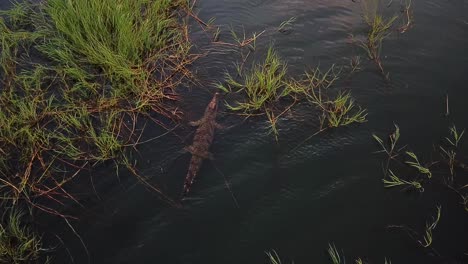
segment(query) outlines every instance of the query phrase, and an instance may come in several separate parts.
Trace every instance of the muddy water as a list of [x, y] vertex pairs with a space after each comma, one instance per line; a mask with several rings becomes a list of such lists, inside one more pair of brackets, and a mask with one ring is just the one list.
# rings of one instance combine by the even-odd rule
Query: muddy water
[[[237, 31], [248, 33], [266, 31], [257, 42], [256, 57], [260, 58], [272, 42], [289, 67], [291, 75], [296, 76], [309, 67], [348, 63], [349, 57], [361, 55], [364, 69], [336, 88], [350, 89], [359, 104], [368, 109], [368, 123], [333, 130], [317, 136], [296, 148], [297, 144], [317, 130], [316, 112], [300, 104], [293, 113], [279, 121], [280, 135], [278, 144], [273, 140], [263, 119], [252, 119], [244, 123], [237, 117], [223, 113], [219, 122], [236, 126], [217, 135], [212, 151], [217, 159], [205, 164], [190, 196], [182, 209], [169, 208], [159, 202], [156, 195], [139, 184], [122, 170], [117, 177], [112, 164], [107, 164], [81, 183], [83, 189], [78, 195], [86, 209], [77, 206], [66, 209], [81, 219], [72, 223], [87, 246], [92, 263], [165, 263], [169, 264], [196, 263], [266, 263], [264, 251], [274, 249], [285, 258], [285, 263], [329, 263], [325, 250], [331, 241], [351, 259], [359, 256], [381, 264], [386, 256], [396, 263], [461, 263], [468, 260], [460, 258], [468, 249], [466, 215], [454, 206], [459, 200], [444, 194], [443, 188], [428, 189], [422, 194], [384, 190], [381, 180], [382, 174], [380, 158], [371, 152], [378, 150], [371, 137], [372, 132], [383, 135], [390, 133], [394, 122], [401, 127], [403, 143], [411, 145], [411, 149], [428, 161], [434, 143], [447, 134], [448, 126], [453, 123], [468, 128], [467, 108], [468, 90], [468, 1], [460, 0], [440, 1], [413, 1], [415, 27], [403, 34], [396, 34], [384, 42], [382, 53], [385, 68], [390, 74], [390, 84], [384, 81], [374, 65], [366, 60], [362, 51], [348, 43], [349, 33], [363, 37], [366, 29], [360, 17], [360, 6], [352, 1], [324, 0], [198, 0], [199, 17], [205, 20], [215, 17], [222, 30], [220, 41], [229, 41], [229, 24]], [[177, 193], [185, 175], [189, 157], [179, 152], [189, 141], [191, 127], [177, 129], [177, 134], [140, 146], [137, 156], [142, 175], [158, 179], [169, 193]], [[232, 63], [239, 59], [238, 53], [230, 47], [209, 45], [205, 34], [195, 22], [192, 27], [195, 52], [212, 51], [194, 66], [200, 77], [200, 87], [192, 87], [192, 93], [186, 96], [183, 106], [190, 110], [187, 119], [195, 119], [200, 116], [214, 89], [213, 83], [221, 81], [225, 70], [233, 70]], [[421, 231], [427, 218], [434, 214], [435, 204], [443, 204], [444, 211], [434, 245], [441, 257], [435, 257], [422, 249], [403, 232], [390, 231], [384, 227], [393, 224], [405, 224]], [[62, 223], [52, 220], [42, 225], [64, 240], [76, 263], [86, 263], [88, 258], [76, 237], [72, 236]], [[290, 31], [285, 34], [276, 31], [275, 27], [291, 17], [297, 17]], [[72, 262], [64, 249], [57, 256], [57, 263]], [[451, 115], [445, 118], [445, 94], [449, 96]], [[154, 127], [147, 136], [152, 138], [163, 132]], [[397, 11], [397, 7], [386, 11], [390, 15]], [[226, 180], [231, 183], [230, 190], [226, 188]], [[97, 192], [89, 191], [91, 185]]]

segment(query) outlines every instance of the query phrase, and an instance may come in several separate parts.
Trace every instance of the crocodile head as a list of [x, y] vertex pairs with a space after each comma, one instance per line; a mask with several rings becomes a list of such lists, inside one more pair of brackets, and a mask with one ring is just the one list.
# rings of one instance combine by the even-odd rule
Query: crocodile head
[[221, 95], [217, 92], [216, 91], [211, 101], [208, 106], [209, 109], [214, 110], [216, 111], [218, 106], [219, 95]]

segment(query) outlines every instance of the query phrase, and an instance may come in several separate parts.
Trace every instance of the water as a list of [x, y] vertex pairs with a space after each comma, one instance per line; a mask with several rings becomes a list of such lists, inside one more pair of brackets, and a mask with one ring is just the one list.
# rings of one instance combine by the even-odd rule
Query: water
[[[396, 122], [401, 128], [403, 144], [408, 144], [423, 159], [428, 160], [434, 144], [447, 134], [449, 124], [468, 128], [466, 101], [468, 97], [468, 54], [468, 0], [436, 1], [413, 1], [415, 26], [403, 35], [395, 34], [383, 44], [383, 64], [391, 79], [390, 86], [384, 81], [373, 64], [365, 60], [363, 52], [349, 43], [349, 33], [362, 37], [366, 29], [360, 17], [360, 5], [351, 1], [321, 0], [200, 0], [197, 4], [200, 19], [207, 20], [214, 17], [223, 30], [219, 40], [229, 41], [228, 26], [233, 25], [238, 32], [244, 28], [246, 33], [266, 31], [257, 42], [256, 57], [261, 58], [271, 42], [290, 67], [290, 75], [296, 76], [309, 67], [326, 67], [336, 63], [344, 63], [353, 55], [362, 55], [364, 70], [339, 86], [351, 91], [359, 104], [368, 109], [368, 122], [320, 134], [293, 150], [297, 144], [317, 130], [315, 112], [301, 105], [292, 115], [279, 122], [280, 136], [278, 144], [268, 135], [265, 120], [258, 118], [242, 123], [238, 117], [223, 114], [220, 123], [238, 126], [217, 135], [212, 150], [216, 158], [213, 163], [206, 163], [184, 209], [169, 208], [158, 200], [156, 195], [122, 172], [117, 176], [110, 163], [77, 183], [77, 194], [85, 208], [75, 205], [64, 209], [81, 219], [72, 223], [87, 246], [92, 263], [266, 263], [264, 251], [275, 249], [284, 259], [284, 263], [330, 263], [325, 251], [331, 241], [350, 259], [360, 257], [379, 264], [387, 257], [395, 263], [466, 263], [467, 258], [460, 258], [468, 249], [466, 214], [461, 213], [455, 197], [440, 194], [449, 192], [442, 188], [427, 188], [423, 195], [385, 190], [382, 185], [381, 157], [372, 153], [378, 149], [370, 134], [388, 135]], [[142, 175], [152, 177], [163, 183], [165, 189], [174, 191], [181, 187], [190, 157], [179, 152], [189, 141], [191, 128], [184, 128], [162, 140], [140, 146], [138, 157]], [[208, 46], [206, 34], [193, 22], [191, 36], [195, 44], [194, 51], [216, 51], [193, 66], [198, 71], [202, 86], [194, 87], [184, 102], [184, 108], [190, 109], [187, 119], [194, 120], [200, 116], [214, 89], [212, 84], [222, 80], [224, 70], [233, 70], [232, 63], [240, 58], [231, 48]], [[443, 204], [442, 219], [435, 236], [434, 246], [444, 258], [432, 257], [401, 231], [390, 231], [384, 227], [393, 224], [405, 224], [422, 232], [426, 219], [435, 214], [435, 204]], [[87, 263], [87, 257], [77, 237], [72, 235], [62, 220], [44, 218], [41, 225], [64, 241], [76, 263]], [[274, 30], [279, 24], [293, 16], [297, 18], [289, 34], [282, 34]], [[57, 263], [72, 262], [64, 249], [58, 251]], [[444, 118], [446, 93], [449, 97], [451, 115]], [[158, 128], [150, 129], [149, 138], [162, 133]], [[225, 186], [225, 178], [231, 182], [231, 193]]]

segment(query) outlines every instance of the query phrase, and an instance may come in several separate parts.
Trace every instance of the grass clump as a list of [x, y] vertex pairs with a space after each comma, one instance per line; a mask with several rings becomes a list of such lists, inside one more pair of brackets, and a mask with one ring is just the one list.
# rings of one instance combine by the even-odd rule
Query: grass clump
[[246, 100], [238, 102], [234, 105], [228, 104], [227, 107], [233, 111], [237, 111], [249, 116], [261, 113], [265, 114], [268, 118], [273, 132], [277, 139], [278, 133], [276, 126], [277, 119], [282, 115], [277, 113], [275, 105], [282, 99], [291, 95], [292, 91], [287, 84], [288, 80], [287, 75], [287, 66], [280, 58], [276, 51], [270, 46], [263, 62], [256, 64], [248, 71], [238, 71], [240, 79], [237, 79], [228, 73], [226, 75], [226, 86], [218, 86], [226, 92], [233, 92], [242, 93], [246, 96]]
[[235, 111], [241, 111], [247, 113], [254, 112], [265, 108], [269, 104], [276, 101], [285, 96], [291, 91], [286, 88], [286, 75], [287, 67], [285, 63], [281, 61], [278, 55], [271, 46], [268, 50], [264, 63], [254, 65], [251, 71], [243, 75], [242, 81], [236, 81], [229, 73], [226, 80], [230, 90], [235, 89], [238, 91], [243, 91], [246, 95], [248, 99], [244, 102], [239, 102], [234, 106], [228, 105], [229, 109]]
[[83, 170], [111, 160], [117, 164], [128, 164], [125, 154], [138, 144], [143, 132], [138, 126], [147, 121], [159, 122], [157, 116], [163, 116], [174, 120], [178, 119], [180, 112], [175, 111], [171, 102], [178, 98], [174, 88], [191, 76], [186, 67], [198, 56], [189, 55], [190, 45], [184, 35], [186, 25], [180, 23], [177, 10], [188, 8], [186, 1], [110, 0], [93, 1], [89, 0], [52, 0], [38, 4], [16, 3], [12, 10], [2, 11], [0, 38], [2, 42], [1, 58], [2, 67], [0, 72], [3, 82], [0, 92], [0, 154], [0, 198], [15, 204], [20, 201], [25, 201], [44, 211], [60, 214], [49, 206], [40, 205], [37, 201], [40, 197], [58, 201], [63, 198], [74, 199], [63, 186]]
[[15, 210], [10, 210], [9, 213], [4, 213], [0, 223], [0, 263], [5, 264], [39, 263], [40, 258], [43, 251], [41, 239], [28, 228], [21, 223], [23, 214]]
[[[226, 92], [232, 92], [241, 93], [245, 96], [243, 101], [239, 101], [233, 105], [228, 103], [228, 108], [233, 111], [242, 112], [242, 114], [249, 116], [260, 114], [265, 114], [270, 122], [272, 130], [277, 138], [278, 132], [276, 125], [278, 119], [294, 105], [297, 101], [301, 100], [309, 102], [320, 110], [321, 130], [325, 127], [333, 128], [348, 125], [354, 123], [361, 123], [366, 121], [366, 111], [355, 105], [354, 100], [349, 92], [339, 92], [336, 96], [332, 96], [327, 90], [339, 79], [339, 74], [333, 66], [324, 73], [318, 68], [307, 71], [300, 79], [295, 79], [288, 76], [288, 69], [287, 64], [283, 62], [275, 50], [270, 46], [264, 61], [255, 65], [248, 71], [238, 71], [238, 78], [226, 73], [225, 84], [218, 87]], [[289, 102], [289, 105], [280, 108], [281, 102]]]

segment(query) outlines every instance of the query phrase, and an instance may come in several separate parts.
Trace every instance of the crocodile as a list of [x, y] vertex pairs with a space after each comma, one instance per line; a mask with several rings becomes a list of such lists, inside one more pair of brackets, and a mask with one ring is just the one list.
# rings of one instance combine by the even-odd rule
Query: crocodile
[[198, 126], [192, 144], [184, 149], [192, 154], [188, 171], [185, 179], [183, 192], [182, 196], [185, 196], [189, 191], [205, 159], [213, 159], [212, 154], [208, 151], [213, 141], [215, 130], [223, 128], [224, 127], [216, 122], [216, 118], [219, 98], [220, 94], [216, 92], [207, 107], [201, 120], [189, 122], [190, 126]]

